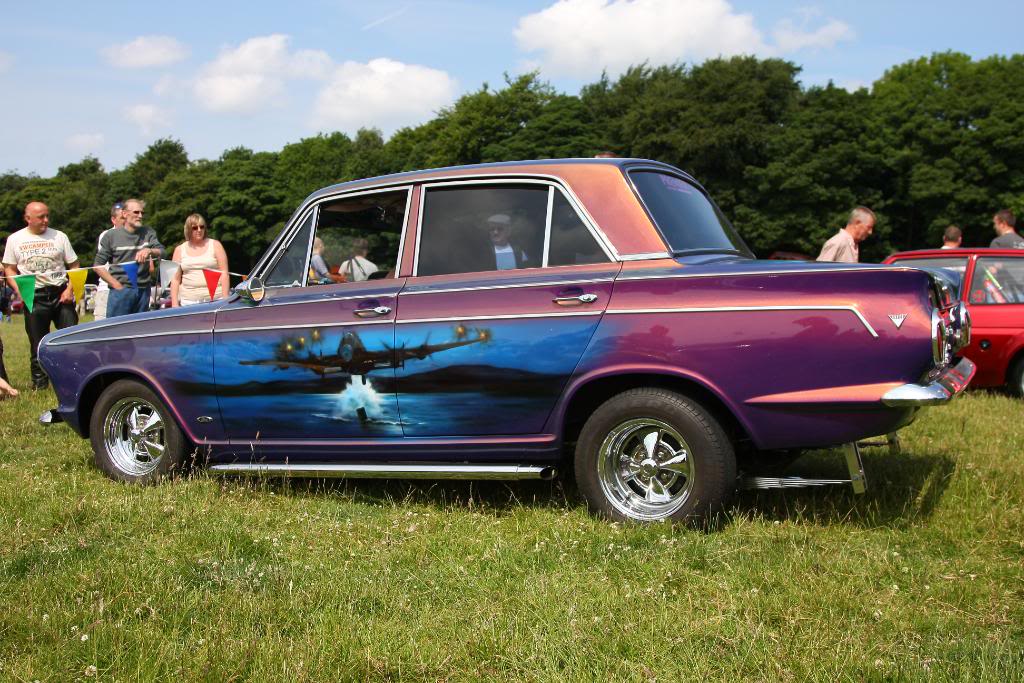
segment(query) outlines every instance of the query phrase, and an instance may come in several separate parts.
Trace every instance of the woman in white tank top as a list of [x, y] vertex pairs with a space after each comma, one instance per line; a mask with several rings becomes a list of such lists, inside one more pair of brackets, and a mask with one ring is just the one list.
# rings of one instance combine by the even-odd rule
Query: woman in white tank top
[[172, 258], [180, 265], [171, 282], [172, 307], [191, 305], [211, 301], [204, 270], [219, 271], [221, 275], [214, 298], [227, 297], [229, 292], [229, 278], [226, 252], [220, 242], [208, 236], [206, 222], [200, 214], [190, 214], [186, 220], [184, 226], [185, 242], [177, 246]]

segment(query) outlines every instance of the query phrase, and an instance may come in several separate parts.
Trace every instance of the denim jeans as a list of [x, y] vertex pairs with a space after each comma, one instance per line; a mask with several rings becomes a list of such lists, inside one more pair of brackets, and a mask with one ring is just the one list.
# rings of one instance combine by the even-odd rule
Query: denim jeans
[[111, 318], [119, 316], [148, 311], [151, 287], [147, 286], [137, 288], [126, 285], [120, 289], [110, 289], [108, 297], [106, 317]]

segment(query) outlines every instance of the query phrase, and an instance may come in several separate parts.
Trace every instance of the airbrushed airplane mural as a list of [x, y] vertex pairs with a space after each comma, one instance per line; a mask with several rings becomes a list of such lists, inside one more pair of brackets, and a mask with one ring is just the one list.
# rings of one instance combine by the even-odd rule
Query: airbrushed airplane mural
[[240, 360], [239, 365], [267, 365], [278, 369], [301, 368], [311, 371], [322, 377], [340, 373], [364, 377], [373, 370], [404, 367], [406, 361], [412, 359], [423, 360], [436, 353], [452, 349], [488, 341], [490, 337], [489, 330], [473, 329], [474, 337], [469, 337], [469, 329], [462, 324], [455, 327], [455, 341], [439, 344], [430, 344], [428, 340], [414, 347], [401, 346], [395, 349], [384, 343], [382, 349], [374, 351], [368, 350], [356, 332], [344, 332], [335, 354], [323, 354], [323, 335], [319, 329], [311, 330], [308, 335], [293, 336], [282, 340], [275, 351], [274, 359]]

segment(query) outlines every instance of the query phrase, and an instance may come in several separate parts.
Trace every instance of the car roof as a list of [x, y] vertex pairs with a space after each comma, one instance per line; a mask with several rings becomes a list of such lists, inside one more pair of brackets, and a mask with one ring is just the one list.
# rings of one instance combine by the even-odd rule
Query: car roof
[[611, 166], [620, 168], [632, 165], [652, 165], [681, 174], [691, 181], [699, 185], [697, 181], [687, 173], [666, 163], [642, 158], [561, 158], [557, 159], [523, 160], [460, 165], [401, 172], [347, 181], [322, 188], [311, 194], [310, 198], [326, 194], [335, 194], [341, 191], [383, 185], [401, 184], [434, 179], [441, 176], [460, 176], [474, 173], [499, 175], [528, 173], [545, 174], [560, 167], [571, 166]]
[[928, 249], [903, 251], [890, 254], [882, 263], [887, 263], [897, 259], [911, 259], [945, 257], [966, 257], [974, 255], [995, 256], [1024, 257], [1024, 249], [1002, 249], [979, 247], [969, 248], [941, 249]]

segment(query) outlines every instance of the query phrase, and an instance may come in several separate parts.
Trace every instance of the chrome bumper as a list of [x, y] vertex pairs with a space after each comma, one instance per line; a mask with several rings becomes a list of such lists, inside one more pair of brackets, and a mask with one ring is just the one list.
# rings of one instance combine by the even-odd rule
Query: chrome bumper
[[917, 407], [943, 404], [949, 402], [965, 389], [974, 375], [976, 370], [975, 363], [964, 357], [955, 367], [950, 367], [943, 371], [939, 377], [927, 385], [921, 384], [905, 384], [894, 388], [885, 393], [881, 400], [884, 405], [894, 407]]

